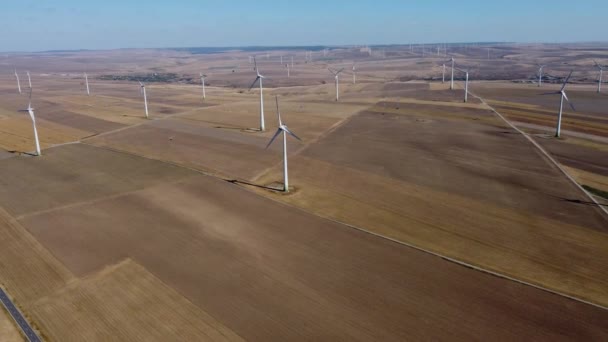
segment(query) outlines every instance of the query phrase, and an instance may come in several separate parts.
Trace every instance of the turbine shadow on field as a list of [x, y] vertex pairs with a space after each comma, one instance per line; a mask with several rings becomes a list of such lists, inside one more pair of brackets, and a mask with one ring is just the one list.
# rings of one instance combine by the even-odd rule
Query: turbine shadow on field
[[283, 190], [278, 188], [262, 185], [240, 180], [232, 179], [226, 180], [226, 181], [233, 184], [239, 184], [251, 186], [256, 187], [262, 189], [273, 191], [281, 191]]
[[21, 155], [31, 156], [33, 157], [37, 156], [37, 154], [32, 152], [27, 152], [14, 150], [10, 150], [6, 152], [8, 152], [12, 154]]
[[599, 203], [600, 204], [597, 204], [593, 202], [577, 199], [567, 198], [559, 196], [552, 195], [550, 194], [545, 194], [547, 195], [555, 198], [561, 200], [559, 201], [567, 202], [575, 204], [579, 204], [588, 206], [601, 207], [608, 207], [608, 205]]

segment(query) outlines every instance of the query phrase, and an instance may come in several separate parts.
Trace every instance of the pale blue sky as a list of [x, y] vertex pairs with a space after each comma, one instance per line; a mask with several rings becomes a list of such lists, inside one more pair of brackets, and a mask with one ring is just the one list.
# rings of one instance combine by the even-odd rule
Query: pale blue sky
[[605, 24], [608, 17], [608, 1], [538, 0], [485, 1], [479, 0], [446, 1], [366, 0], [316, 0], [280, 1], [260, 0], [256, 1], [154, 0], [4, 0], [0, 10], [0, 51], [32, 51], [66, 49], [95, 49], [152, 47], [322, 45], [503, 41], [534, 42], [608, 41], [608, 33]]

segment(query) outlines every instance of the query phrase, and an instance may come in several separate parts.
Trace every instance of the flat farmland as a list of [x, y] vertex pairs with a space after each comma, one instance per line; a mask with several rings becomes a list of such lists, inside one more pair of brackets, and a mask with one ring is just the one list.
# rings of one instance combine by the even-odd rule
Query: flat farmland
[[[488, 275], [306, 213], [259, 196], [240, 187], [211, 177], [199, 176], [179, 182], [155, 186], [113, 198], [26, 215], [19, 221], [77, 276], [90, 276], [124, 258], [132, 259], [230, 330], [246, 340], [276, 340], [337, 339], [366, 340], [440, 339], [465, 340], [495, 336], [507, 339], [557, 339], [566, 338], [605, 339], [606, 311], [526, 286]], [[119, 320], [126, 312], [103, 305], [107, 317]], [[58, 300], [50, 299], [66, 318], [73, 312]], [[81, 327], [94, 320], [87, 317], [79, 323]], [[51, 324], [58, 321], [37, 316]]]
[[[41, 327], [49, 341], [105, 341], [118, 339], [128, 341], [159, 341], [171, 339], [187, 340], [242, 341], [240, 337], [219, 323], [214, 318], [203, 312], [172, 289], [161, 282], [143, 268], [129, 259], [107, 268], [95, 274], [72, 283], [57, 293], [39, 300], [32, 304], [31, 309], [35, 321], [41, 323]], [[75, 309], [86, 314], [75, 314]]]
[[[467, 116], [443, 106], [431, 107], [425, 111], [416, 106], [409, 110], [407, 104], [391, 105], [395, 113], [386, 113], [383, 106], [377, 106], [352, 118], [349, 122], [290, 159], [290, 180], [299, 190], [288, 196], [276, 196], [277, 200], [284, 201], [320, 215], [334, 219], [508, 276], [603, 305], [607, 305], [605, 264], [608, 260], [608, 240], [606, 220], [599, 209], [583, 204], [589, 200], [520, 135], [508, 128], [488, 111], [472, 111]], [[262, 185], [282, 180], [279, 167], [256, 180]]]
[[[268, 101], [265, 106], [266, 132], [258, 132], [259, 122], [258, 104], [254, 102], [243, 102], [206, 108], [165, 120], [158, 120], [144, 125], [89, 139], [85, 143], [106, 147], [191, 167], [227, 177], [249, 180], [281, 161], [281, 147], [277, 143], [265, 151], [266, 145], [274, 133], [278, 124], [275, 101]], [[296, 134], [302, 138], [305, 143], [313, 141], [342, 121], [365, 107], [357, 105], [340, 105], [329, 103], [305, 103], [292, 99], [281, 102], [282, 118]], [[296, 151], [304, 145], [298, 142], [290, 146], [289, 153]]]

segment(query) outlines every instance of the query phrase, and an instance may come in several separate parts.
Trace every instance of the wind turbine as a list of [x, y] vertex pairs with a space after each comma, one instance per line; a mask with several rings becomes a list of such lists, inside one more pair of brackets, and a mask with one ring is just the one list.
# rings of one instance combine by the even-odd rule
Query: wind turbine
[[352, 67], [353, 77], [353, 84], [356, 84], [356, 68], [354, 63]]
[[202, 87], [203, 99], [206, 99], [205, 84], [205, 78], [208, 76], [201, 73], [200, 72], [200, 76]]
[[260, 92], [260, 131], [265, 131], [264, 113], [263, 92], [263, 79], [267, 78], [265, 77], [259, 73], [259, 71], [255, 57], [254, 56], [254, 61], [255, 67], [254, 69], [256, 73], [256, 78], [251, 85], [249, 89], [250, 90], [255, 86], [256, 82], [260, 81], [259, 82]]
[[451, 59], [451, 79], [450, 90], [453, 90], [454, 88], [454, 76], [455, 64], [455, 60], [452, 56]]
[[542, 86], [543, 70], [546, 66], [547, 65], [539, 65], [539, 78], [538, 87], [540, 87]]
[[597, 63], [598, 62], [594, 60], [594, 62], [596, 66], [599, 70], [599, 75], [598, 86], [597, 93], [601, 93], [602, 80], [603, 72], [603, 68], [605, 67]]
[[148, 118], [149, 118], [148, 108], [146, 92], [145, 84], [142, 83], [142, 82], [138, 82], [140, 83], [140, 91], [143, 95], [145, 108], [145, 117]]
[[467, 70], [456, 68], [456, 70], [458, 70], [466, 74], [465, 83], [465, 90], [464, 101], [465, 103], [468, 102], [468, 92], [469, 74], [469, 70]]
[[555, 137], [559, 138], [561, 135], [561, 125], [563, 109], [564, 99], [568, 102], [571, 108], [575, 111], [576, 111], [575, 107], [574, 106], [569, 100], [566, 94], [565, 89], [568, 82], [573, 72], [572, 70], [565, 80], [561, 88], [558, 92], [553, 92], [542, 94], [543, 95], [552, 95], [559, 94], [561, 95], [559, 112], [557, 124]]
[[29, 87], [31, 90], [32, 86], [30, 72], [28, 71], [26, 71], [26, 72], [28, 79]]
[[301, 141], [301, 139], [289, 130], [287, 126], [282, 123], [279, 107], [278, 100], [278, 95], [276, 101], [278, 120], [279, 126], [276, 132], [268, 144], [267, 143], [266, 150], [280, 134], [283, 134], [283, 163], [284, 183], [284, 187], [283, 192], [289, 192], [288, 170], [287, 147], [287, 134], [288, 134]]
[[87, 95], [90, 96], [90, 89], [89, 87], [88, 76], [86, 72], [84, 74], [86, 87]]
[[287, 71], [287, 78], [290, 78], [290, 67], [288, 62], [287, 64], [286, 62], [285, 67]]
[[19, 77], [17, 72], [16, 67], [14, 73], [17, 81], [17, 85], [19, 94], [22, 94], [20, 83]]
[[335, 79], [336, 93], [336, 101], [340, 100], [339, 99], [339, 74], [345, 69], [343, 68], [337, 71], [335, 71], [330, 68], [327, 69], [333, 74]]
[[445, 83], [445, 78], [446, 66], [444, 62], [443, 65], [442, 80], [442, 84]]
[[22, 110], [19, 110], [19, 112], [28, 112], [29, 115], [32, 121], [33, 127], [34, 139], [35, 137], [36, 154], [37, 156], [41, 156], [41, 151], [39, 141], [36, 124], [34, 110], [31, 105], [32, 93], [32, 88], [30, 87], [29, 99], [27, 108]]

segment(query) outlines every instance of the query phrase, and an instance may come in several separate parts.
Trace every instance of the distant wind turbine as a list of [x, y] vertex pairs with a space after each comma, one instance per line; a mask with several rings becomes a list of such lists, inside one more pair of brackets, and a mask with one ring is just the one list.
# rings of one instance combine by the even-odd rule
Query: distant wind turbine
[[353, 77], [353, 84], [356, 84], [356, 68], [354, 63], [352, 67]]
[[34, 137], [35, 139], [36, 155], [41, 157], [41, 151], [39, 141], [36, 124], [34, 109], [31, 104], [32, 98], [32, 88], [30, 87], [28, 106], [26, 109], [20, 110], [18, 111], [21, 112], [27, 112], [32, 120]]
[[28, 78], [29, 88], [31, 89], [32, 87], [31, 76], [29, 71], [26, 71], [27, 76]]
[[249, 89], [250, 90], [255, 86], [256, 82], [258, 82], [259, 80], [260, 94], [260, 131], [265, 131], [264, 109], [263, 94], [263, 81], [266, 77], [260, 74], [255, 57], [254, 58], [254, 62], [255, 66], [254, 69], [256, 73], [256, 77]]
[[283, 134], [283, 163], [284, 183], [284, 187], [283, 192], [289, 192], [288, 168], [287, 149], [287, 134], [288, 134], [301, 141], [301, 139], [289, 130], [287, 126], [283, 124], [280, 113], [278, 101], [278, 97], [276, 97], [276, 101], [278, 120], [279, 126], [276, 132], [268, 144], [267, 143], [266, 150], [280, 134]]
[[148, 107], [146, 91], [145, 84], [141, 82], [139, 82], [140, 84], [140, 90], [143, 95], [144, 100], [145, 112], [145, 117], [148, 118], [149, 118]]
[[455, 63], [455, 59], [452, 57], [450, 61], [451, 61], [451, 80], [450, 89], [453, 90], [454, 88], [454, 77]]
[[545, 65], [539, 65], [539, 76], [538, 87], [541, 87], [542, 85], [543, 73], [543, 69], [547, 66]]
[[594, 60], [594, 62], [596, 66], [599, 70], [599, 77], [598, 84], [597, 93], [601, 93], [602, 80], [603, 72], [603, 68], [605, 67], [597, 63], [598, 62]]
[[90, 89], [89, 87], [88, 76], [86, 72], [84, 74], [86, 87], [87, 95], [90, 96]]
[[287, 64], [286, 62], [285, 67], [287, 71], [287, 78], [290, 78], [290, 67], [288, 62]]
[[339, 74], [345, 69], [343, 68], [337, 71], [335, 71], [330, 68], [327, 69], [333, 74], [335, 79], [336, 95], [336, 101], [339, 101]]
[[464, 101], [465, 103], [468, 102], [468, 93], [469, 75], [469, 70], [467, 70], [456, 68], [456, 70], [458, 70], [464, 73], [465, 73], [465, 88]]
[[442, 68], [443, 66], [442, 79], [442, 84], [445, 83], [445, 79], [446, 65], [444, 62], [443, 64]]
[[202, 87], [203, 100], [207, 99], [206, 98], [205, 85], [205, 78], [208, 76], [201, 73], [200, 72], [200, 76]]
[[573, 72], [572, 70], [565, 80], [560, 90], [556, 92], [552, 92], [543, 94], [541, 95], [553, 95], [557, 94], [561, 95], [559, 112], [557, 124], [555, 137], [559, 138], [561, 135], [561, 125], [563, 109], [564, 99], [568, 102], [571, 108], [575, 111], [576, 111], [575, 107], [574, 106], [569, 100], [565, 91], [565, 89], [570, 78]]
[[20, 84], [20, 80], [16, 69], [15, 67], [14, 73], [16, 78], [19, 95], [20, 94], [22, 93]]

